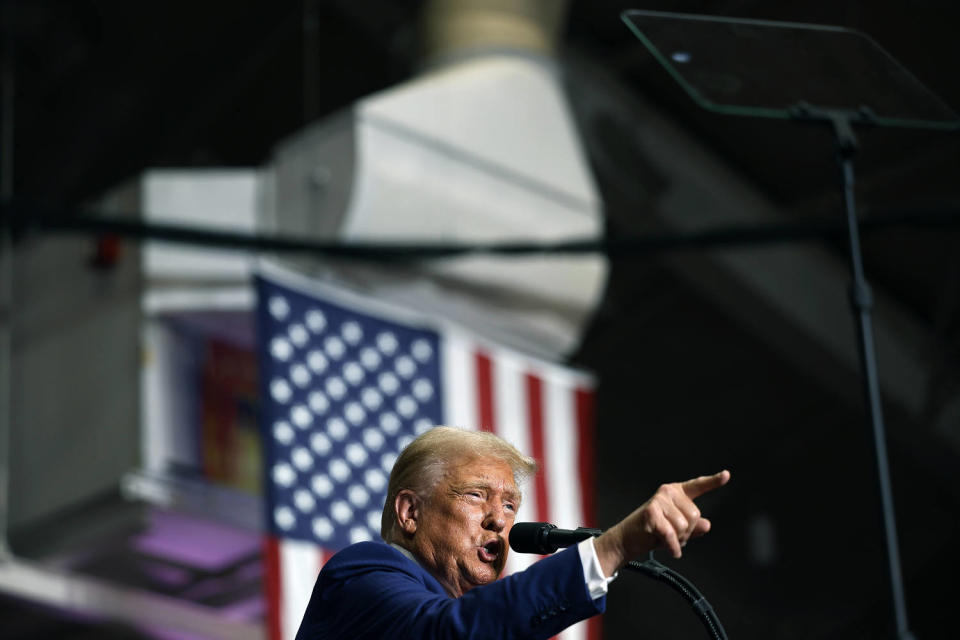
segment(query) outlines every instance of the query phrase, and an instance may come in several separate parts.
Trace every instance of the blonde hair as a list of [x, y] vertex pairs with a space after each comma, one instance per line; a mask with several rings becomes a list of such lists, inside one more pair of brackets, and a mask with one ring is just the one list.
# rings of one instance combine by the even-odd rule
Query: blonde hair
[[499, 459], [509, 464], [513, 471], [515, 483], [519, 486], [522, 482], [536, 473], [537, 465], [533, 458], [525, 455], [508, 442], [492, 433], [444, 426], [437, 426], [421, 435], [409, 444], [400, 454], [391, 471], [386, 499], [381, 518], [381, 537], [388, 542], [393, 541], [396, 528], [395, 500], [399, 492], [408, 489], [424, 497], [435, 488], [445, 473], [449, 464], [468, 457], [489, 457]]

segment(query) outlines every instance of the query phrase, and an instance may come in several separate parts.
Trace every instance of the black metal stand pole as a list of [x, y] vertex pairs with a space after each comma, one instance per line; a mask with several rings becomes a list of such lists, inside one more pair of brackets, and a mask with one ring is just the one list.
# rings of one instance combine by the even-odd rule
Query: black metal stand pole
[[880, 491], [892, 594], [897, 630], [897, 637], [901, 640], [912, 640], [913, 636], [909, 630], [901, 572], [891, 484], [886, 447], [885, 430], [880, 395], [871, 315], [873, 303], [871, 288], [864, 277], [860, 247], [854, 196], [854, 178], [852, 154], [841, 151], [839, 161], [842, 167], [844, 196], [848, 228], [852, 278], [850, 296], [859, 339], [860, 355], [868, 412], [873, 436]]
[[901, 571], [884, 424], [878, 377], [872, 321], [873, 296], [864, 274], [855, 201], [853, 159], [858, 145], [852, 127], [854, 123], [869, 125], [875, 120], [872, 112], [865, 108], [855, 111], [821, 109], [802, 104], [793, 111], [794, 117], [800, 120], [829, 123], [833, 127], [837, 144], [837, 160], [840, 166], [847, 227], [851, 271], [850, 300], [858, 336], [859, 351], [867, 410], [872, 432], [878, 476], [890, 581], [898, 640], [915, 640], [909, 629]]

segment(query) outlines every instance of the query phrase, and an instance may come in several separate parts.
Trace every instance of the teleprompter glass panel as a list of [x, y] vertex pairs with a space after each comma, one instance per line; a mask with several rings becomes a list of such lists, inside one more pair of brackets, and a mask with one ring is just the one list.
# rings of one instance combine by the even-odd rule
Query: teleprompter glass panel
[[693, 99], [706, 109], [729, 114], [789, 119], [793, 107], [806, 104], [825, 109], [856, 110], [869, 107], [879, 125], [945, 129], [960, 129], [960, 117], [874, 41], [863, 33], [841, 27], [635, 10], [628, 10], [621, 15], [624, 22]]

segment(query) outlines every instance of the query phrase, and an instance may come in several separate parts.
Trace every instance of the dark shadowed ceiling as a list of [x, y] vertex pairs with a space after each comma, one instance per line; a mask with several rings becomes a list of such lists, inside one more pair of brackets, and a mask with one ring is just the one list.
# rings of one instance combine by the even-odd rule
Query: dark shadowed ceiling
[[[401, 81], [415, 72], [418, 61], [416, 20], [421, 3], [334, 0], [312, 4], [316, 29], [310, 29], [303, 3], [225, 2], [143, 4], [103, 1], [6, 2], [6, 23], [16, 47], [16, 96], [14, 116], [14, 194], [58, 205], [76, 205], [150, 166], [250, 166], [262, 163], [278, 140], [313, 120], [345, 107], [358, 98]], [[698, 108], [662, 70], [619, 20], [619, 12], [631, 4], [603, 0], [596, 2], [571, 2], [563, 52], [585, 57], [611, 71], [626, 87], [657, 103], [761, 187], [766, 194], [799, 216], [815, 216], [836, 203], [836, 184], [827, 134], [785, 123], [720, 117]], [[873, 3], [660, 2], [641, 8], [841, 25], [862, 30], [873, 37], [953, 108], [960, 104], [960, 84], [954, 79], [958, 53], [950, 35], [959, 10], [946, 1], [888, 2]], [[956, 209], [957, 136], [885, 130], [864, 133], [858, 168], [863, 207], [889, 213]], [[879, 239], [869, 248], [878, 261], [875, 271], [928, 321], [937, 322], [937, 295], [923, 283], [948, 277], [935, 261], [949, 249], [926, 233], [921, 240], [908, 233], [893, 240]]]
[[[795, 370], [718, 303], [699, 294], [658, 255], [614, 260], [607, 297], [575, 361], [598, 372], [601, 382], [598, 415], [601, 519], [608, 524], [663, 482], [728, 467], [735, 472], [729, 492], [713, 501], [717, 531], [694, 557], [677, 566], [711, 599], [733, 638], [883, 638], [890, 632], [890, 612], [871, 449], [860, 409], [842, 402], [811, 375]], [[331, 0], [323, 3], [52, 1], [18, 2], [3, 1], [5, 37], [15, 44], [16, 95], [14, 117], [14, 197], [74, 208], [148, 167], [254, 166], [265, 162], [279, 139], [417, 72], [417, 0]], [[960, 392], [960, 135], [875, 129], [861, 133], [857, 195], [865, 216], [901, 216], [905, 223], [871, 232], [865, 239], [866, 274], [924, 328], [930, 388], [926, 415], [906, 417], [890, 410], [890, 443], [909, 607], [919, 638], [943, 637], [950, 600], [930, 585], [937, 575], [959, 568], [952, 543], [960, 533], [959, 455], [929, 427]], [[829, 220], [841, 213], [830, 132], [789, 123], [723, 117], [701, 110], [661, 70], [619, 19], [621, 9], [637, 8], [829, 24], [855, 28], [868, 33], [954, 109], [960, 108], [960, 53], [954, 33], [960, 22], [960, 4], [943, 0], [826, 2], [654, 2], [636, 6], [610, 0], [573, 0], [563, 40], [562, 60], [603, 67], [625, 92], [656, 105], [799, 223]], [[607, 637], [690, 638], [701, 632], [672, 594], [624, 576], [628, 585], [610, 593]], [[644, 231], [644, 224], [622, 223], [644, 199], [624, 191], [622, 175], [611, 177], [597, 164], [612, 236]], [[628, 122], [588, 130], [588, 148], [628, 162], [631, 149], [615, 149]], [[954, 224], [911, 225], [911, 216], [952, 215]], [[753, 552], [758, 536], [773, 545], [772, 559], [758, 560]], [[839, 239], [823, 245], [840, 257], [846, 249]], [[574, 94], [581, 89], [572, 73], [567, 88]]]

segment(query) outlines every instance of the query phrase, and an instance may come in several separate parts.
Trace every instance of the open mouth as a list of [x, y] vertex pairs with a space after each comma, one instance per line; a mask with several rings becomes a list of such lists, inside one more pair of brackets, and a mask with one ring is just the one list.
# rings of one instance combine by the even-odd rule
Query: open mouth
[[479, 547], [479, 554], [481, 559], [485, 562], [493, 562], [497, 560], [501, 553], [502, 546], [500, 541], [497, 539], [492, 539]]

